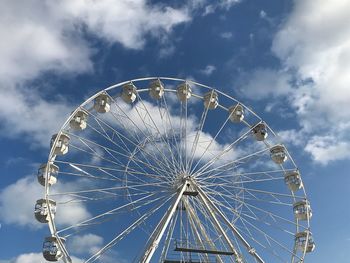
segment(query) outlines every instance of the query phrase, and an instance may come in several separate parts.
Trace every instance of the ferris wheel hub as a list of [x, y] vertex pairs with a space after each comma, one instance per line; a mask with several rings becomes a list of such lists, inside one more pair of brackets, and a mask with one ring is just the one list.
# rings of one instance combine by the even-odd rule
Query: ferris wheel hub
[[196, 183], [195, 182], [193, 178], [194, 177], [187, 173], [179, 173], [176, 177], [173, 183], [172, 187], [174, 190], [178, 190], [179, 189], [184, 185], [186, 184], [187, 186], [187, 190], [190, 191], [194, 191]]

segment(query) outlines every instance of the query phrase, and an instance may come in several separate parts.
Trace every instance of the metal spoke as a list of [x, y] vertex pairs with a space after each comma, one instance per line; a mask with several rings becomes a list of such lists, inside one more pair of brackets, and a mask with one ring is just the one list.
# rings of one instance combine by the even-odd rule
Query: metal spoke
[[[164, 77], [149, 77], [118, 83], [99, 92], [89, 98], [73, 111], [52, 140], [47, 163], [41, 166], [38, 173], [38, 181], [43, 186], [44, 198], [37, 200], [35, 216], [40, 222], [48, 222], [51, 244], [56, 250], [55, 260], [71, 263], [72, 240], [89, 236], [104, 240], [100, 248], [76, 254], [86, 263], [103, 261], [108, 252], [121, 251], [131, 245], [136, 246], [132, 254], [124, 253], [122, 261], [139, 263], [162, 262], [216, 262], [223, 263], [304, 262], [305, 253], [314, 249], [310, 228], [311, 210], [300, 172], [288, 150], [271, 128], [251, 109], [233, 97], [217, 89], [189, 80]], [[182, 85], [191, 85], [191, 97], [181, 97]], [[207, 95], [214, 91], [217, 104], [207, 107]], [[305, 236], [305, 241], [297, 239], [298, 235]], [[300, 213], [299, 217], [297, 210], [300, 203]], [[71, 218], [62, 217], [73, 214]]]

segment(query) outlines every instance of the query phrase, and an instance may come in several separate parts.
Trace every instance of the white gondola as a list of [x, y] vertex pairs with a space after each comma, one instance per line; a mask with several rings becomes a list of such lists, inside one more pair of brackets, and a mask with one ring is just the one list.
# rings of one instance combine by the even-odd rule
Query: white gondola
[[87, 112], [83, 111], [84, 110], [80, 110], [76, 112], [70, 121], [70, 127], [75, 130], [84, 130], [87, 126], [87, 120], [88, 116]]
[[41, 223], [45, 223], [49, 222], [49, 208], [50, 206], [51, 215], [53, 220], [55, 213], [56, 215], [56, 202], [52, 200], [49, 200], [49, 205], [46, 199], [40, 199], [36, 201], [34, 212], [35, 218]]
[[244, 117], [244, 110], [242, 106], [243, 105], [238, 104], [234, 106], [232, 106], [229, 108], [230, 120], [233, 122], [237, 123], [243, 121]]
[[187, 83], [186, 82], [181, 84], [177, 87], [177, 96], [180, 101], [183, 102], [189, 99], [192, 95], [192, 90], [191, 86]]
[[137, 90], [134, 84], [132, 83], [128, 83], [122, 87], [122, 91], [121, 96], [124, 101], [129, 104], [134, 102], [136, 100], [137, 94]]
[[94, 101], [94, 109], [99, 113], [106, 113], [110, 111], [111, 105], [111, 99], [109, 95], [104, 93], [97, 96]]
[[312, 212], [310, 204], [308, 200], [301, 200], [303, 201], [296, 202], [293, 206], [293, 211], [296, 218], [300, 220], [307, 220], [311, 218], [312, 216]]
[[67, 135], [63, 133], [61, 133], [55, 145], [54, 144], [55, 141], [58, 134], [54, 134], [51, 139], [50, 146], [51, 148], [54, 147], [54, 154], [57, 155], [63, 155], [67, 153], [68, 153], [70, 137]]
[[265, 124], [264, 123], [260, 123], [256, 125], [255, 125], [252, 131], [254, 136], [257, 141], [262, 141], [266, 139], [268, 135], [267, 128]]
[[163, 83], [159, 80], [155, 80], [150, 83], [149, 92], [150, 97], [157, 100], [161, 98], [164, 94], [164, 87]]
[[[56, 261], [58, 261], [63, 255], [63, 254], [59, 247], [58, 241], [56, 237], [50, 236], [51, 237], [46, 237], [43, 244], [43, 251], [42, 249], [43, 256], [46, 260], [51, 262]], [[61, 239], [62, 242], [64, 242], [64, 239]]]
[[204, 104], [205, 108], [210, 109], [215, 109], [219, 104], [218, 96], [217, 92], [213, 91], [212, 91], [205, 93], [203, 97], [204, 101]]
[[271, 146], [270, 153], [272, 159], [276, 164], [280, 164], [284, 163], [287, 159], [287, 153], [285, 147], [282, 145], [276, 145], [272, 147]]
[[53, 164], [49, 164], [49, 166], [47, 170], [48, 175], [46, 177], [46, 171], [47, 163], [46, 163], [44, 164], [43, 164], [39, 167], [37, 175], [38, 182], [43, 186], [45, 186], [46, 178], [48, 178], [48, 181], [49, 187], [57, 182], [57, 177], [59, 169], [59, 167]]
[[300, 250], [300, 251], [304, 251], [307, 253], [314, 251], [315, 247], [315, 244], [312, 235], [310, 231], [307, 230], [302, 232], [296, 233], [295, 238], [295, 242], [296, 248]]
[[284, 180], [288, 187], [292, 192], [296, 192], [298, 190], [302, 188], [302, 182], [301, 177], [299, 171], [295, 170], [297, 171], [291, 171], [286, 173], [285, 176]]

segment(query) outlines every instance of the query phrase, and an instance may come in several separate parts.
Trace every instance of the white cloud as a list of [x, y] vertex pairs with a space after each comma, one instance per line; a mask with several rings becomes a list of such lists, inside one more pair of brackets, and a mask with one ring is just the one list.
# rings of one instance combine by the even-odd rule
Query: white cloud
[[63, 123], [68, 114], [72, 110], [72, 106], [61, 98], [57, 97], [55, 101], [54, 97], [49, 101], [44, 99], [37, 90], [30, 90], [18, 85], [16, 86], [0, 87], [0, 115], [2, 136], [7, 137], [12, 137], [23, 136], [33, 147], [48, 147], [49, 145], [50, 136], [58, 130]]
[[[8, 186], [0, 192], [0, 209], [2, 212], [0, 215], [2, 221], [7, 224], [16, 224], [22, 226], [29, 226], [34, 228], [38, 228], [44, 225], [36, 221], [34, 217], [34, 206], [37, 200], [43, 197], [44, 193], [44, 189], [36, 180], [33, 176], [27, 176]], [[85, 206], [80, 203], [73, 203], [62, 206], [58, 204], [56, 220], [58, 224], [65, 225], [72, 225], [90, 216], [90, 215]], [[54, 186], [61, 193], [63, 189], [66, 191], [74, 188], [71, 183], [68, 184], [61, 183]], [[55, 201], [64, 201], [65, 197], [58, 199]], [[18, 196], [22, 196], [25, 192], [25, 198], [18, 198]], [[19, 213], [15, 213], [15, 211], [22, 211]]]
[[70, 244], [70, 251], [75, 254], [83, 254], [87, 253], [92, 254], [96, 253], [101, 247], [103, 243], [103, 238], [97, 235], [93, 234], [86, 234], [84, 235], [71, 237], [73, 238], [69, 240]]
[[259, 68], [252, 72], [243, 74], [238, 81], [240, 87], [239, 90], [244, 96], [254, 100], [259, 100], [267, 98], [271, 96], [275, 97], [289, 94], [292, 90], [290, 84], [290, 76], [284, 72], [270, 69], [265, 69]]
[[[268, 69], [259, 69], [251, 73], [249, 77], [245, 76], [241, 90], [243, 94], [251, 98], [264, 99], [272, 96], [278, 99], [285, 98], [296, 113], [305, 141], [308, 146], [306, 150], [316, 162], [326, 163], [330, 161], [349, 158], [350, 154], [345, 148], [350, 142], [350, 137], [344, 127], [349, 127], [350, 101], [350, 55], [350, 15], [350, 6], [347, 0], [336, 0], [331, 2], [320, 0], [305, 0], [303, 1], [295, 1], [294, 9], [275, 36], [272, 47], [272, 51], [281, 61], [283, 65], [283, 71], [276, 71]], [[300, 139], [293, 143], [300, 144]]]
[[[131, 136], [135, 136], [142, 137], [151, 135], [155, 138], [159, 138], [167, 134], [168, 136], [174, 133], [177, 138], [175, 144], [180, 148], [176, 150], [185, 151], [185, 144], [177, 145], [179, 142], [178, 136], [180, 135], [181, 127], [181, 115], [179, 117], [178, 100], [175, 94], [174, 102], [172, 98], [169, 104], [169, 93], [167, 96], [169, 115], [165, 115], [157, 106], [147, 101], [138, 101], [133, 107], [130, 105], [123, 102], [116, 101], [116, 105], [118, 105], [117, 111], [119, 111], [119, 106], [122, 112], [127, 112], [132, 122], [126, 118], [118, 118], [118, 122], [117, 125], [128, 130]], [[187, 125], [186, 123], [187, 133], [186, 139], [187, 147], [187, 155], [192, 157], [192, 153], [195, 159], [199, 159], [203, 156], [202, 161], [208, 161], [210, 160], [224, 150], [228, 145], [219, 143], [217, 140], [214, 140], [211, 134], [201, 131], [198, 138], [198, 144], [195, 152], [191, 151], [196, 136], [199, 123], [198, 122], [197, 116], [190, 114], [187, 119]], [[167, 140], [161, 140], [150, 143], [145, 146], [146, 152], [152, 153], [156, 155], [161, 153], [168, 157], [171, 153], [167, 144], [166, 145]], [[238, 150], [233, 150], [231, 149], [217, 162], [220, 163], [237, 157]], [[111, 119], [115, 124], [116, 118], [112, 115], [107, 114], [100, 117], [103, 118]], [[195, 104], [202, 104], [201, 100], [190, 99], [189, 102]], [[171, 137], [168, 141], [172, 141]], [[111, 111], [114, 111], [114, 106]]]
[[233, 33], [231, 32], [222, 32], [220, 35], [220, 37], [225, 39], [229, 39], [233, 37]]
[[350, 158], [350, 152], [347, 148], [350, 140], [346, 129], [342, 128], [350, 125], [349, 117], [350, 111], [350, 77], [348, 73], [350, 69], [350, 30], [348, 26], [350, 22], [350, 6], [347, 0], [338, 0], [330, 2], [320, 0], [312, 1], [297, 1], [294, 10], [274, 39], [272, 50], [283, 62], [286, 67], [296, 70], [301, 80], [310, 80], [305, 83], [301, 81], [290, 100], [292, 105], [296, 108], [300, 123], [303, 129], [310, 134], [317, 134], [312, 135], [306, 147], [306, 151], [310, 153], [315, 161], [325, 164], [334, 160]]
[[[6, 262], [7, 263], [45, 263], [47, 262], [43, 257], [42, 253], [28, 253], [20, 255], [13, 259], [8, 261], [4, 261], [4, 263]], [[72, 261], [75, 263], [83, 263], [83, 260], [80, 259], [75, 257], [72, 257]], [[62, 259], [57, 262], [62, 263], [63, 263]], [[0, 262], [2, 262], [1, 260]]]
[[327, 165], [330, 161], [339, 160], [350, 159], [350, 143], [347, 141], [339, 141], [336, 137], [330, 136], [313, 136], [311, 140], [306, 144], [305, 150], [311, 154], [314, 160], [318, 162]]
[[283, 130], [278, 132], [278, 135], [283, 143], [288, 143], [292, 144], [296, 146], [302, 146], [305, 142], [306, 137], [302, 130], [298, 130], [298, 131], [294, 129], [289, 129], [291, 130]]
[[158, 58], [167, 58], [171, 56], [175, 53], [176, 49], [174, 45], [173, 44], [169, 44], [166, 46], [162, 46], [164, 47], [160, 48], [158, 56], [160, 57]]
[[21, 1], [8, 1], [2, 1], [0, 12], [0, 33], [3, 37], [0, 46], [0, 57], [1, 61], [0, 66], [0, 81], [9, 80], [16, 83], [20, 81], [33, 78], [42, 72], [52, 70], [60, 72], [81, 72], [91, 70], [92, 64], [89, 59], [90, 54], [90, 50], [86, 43], [77, 34], [73, 34], [72, 30], [69, 26], [70, 23], [64, 22], [62, 15], [53, 9], [49, 8], [47, 4], [37, 0], [29, 0], [24, 3]]
[[207, 65], [205, 68], [200, 70], [200, 73], [207, 76], [213, 75], [212, 74], [216, 69], [217, 68], [213, 65]]
[[9, 262], [13, 263], [38, 263], [38, 262], [42, 263], [46, 262], [46, 261], [41, 253], [29, 253], [27, 254], [23, 254], [19, 256], [15, 259]]
[[216, 1], [198, 0], [192, 0], [191, 3], [192, 3], [192, 7], [196, 8], [200, 7], [204, 7], [204, 11], [202, 15], [205, 16], [213, 13], [217, 11], [215, 10], [221, 9], [228, 10], [234, 6], [242, 2], [242, 0], [222, 0]]
[[325, 120], [325, 123], [335, 123], [339, 121], [349, 121], [348, 116], [350, 112], [350, 94], [349, 90], [350, 82], [350, 76], [348, 73], [350, 70], [350, 30], [349, 26], [350, 20], [350, 6], [348, 0], [338, 0], [330, 2], [319, 0], [309, 1], [297, 1], [293, 12], [282, 28], [277, 34], [274, 40], [272, 50], [284, 63], [289, 68], [296, 69], [301, 79], [309, 79], [313, 81], [307, 85], [300, 84], [301, 88], [297, 89], [294, 99], [294, 104], [299, 106], [301, 98], [303, 102], [302, 108], [299, 107], [299, 113], [311, 123], [314, 124], [321, 119]]
[[[7, 223], [14, 223], [23, 226], [28, 225], [32, 227], [40, 227], [39, 223], [35, 220], [34, 215], [34, 207], [36, 200], [41, 198], [43, 194], [43, 188], [30, 177], [26, 177], [19, 180], [15, 183], [8, 186], [0, 192], [0, 210], [2, 211], [0, 215], [2, 222]], [[25, 192], [25, 198], [18, 198], [18, 196], [22, 196]], [[15, 211], [22, 211], [19, 213]]]
[[92, 69], [90, 58], [92, 51], [89, 45], [84, 38], [83, 28], [87, 30], [92, 34], [111, 43], [121, 43], [125, 48], [139, 49], [144, 45], [147, 35], [152, 35], [156, 37], [165, 36], [170, 33], [176, 25], [190, 21], [190, 15], [186, 7], [176, 9], [169, 6], [151, 5], [144, 0], [139, 1], [131, 0], [103, 0], [97, 1], [85, 0], [50, 2], [44, 2], [37, 0], [19, 1], [7, 0], [2, 2], [0, 10], [0, 33], [3, 37], [0, 46], [0, 55], [1, 59], [0, 68], [1, 78], [16, 81], [33, 78], [43, 71], [53, 70], [57, 72], [84, 72]]
[[263, 10], [261, 10], [259, 14], [260, 18], [265, 19], [267, 17], [267, 13]]
[[[25, 253], [20, 255], [15, 258], [8, 260], [0, 260], [0, 263], [47, 263], [47, 262], [43, 257], [42, 253]], [[109, 263], [126, 263], [129, 262], [121, 258], [120, 254], [112, 250], [110, 250], [100, 258], [100, 262]], [[85, 260], [72, 256], [71, 258], [73, 263], [81, 263], [85, 262]], [[63, 263], [62, 259], [57, 262], [59, 263]]]
[[159, 38], [163, 43], [174, 27], [182, 23], [190, 21], [189, 9], [185, 7], [177, 9], [164, 5], [149, 5], [146, 0], [106, 0], [96, 1], [90, 0], [62, 1], [56, 2], [33, 0], [24, 1], [12, 0], [1, 1], [0, 14], [0, 35], [4, 36], [0, 42], [0, 115], [2, 135], [6, 137], [21, 136], [32, 141], [32, 145], [47, 146], [50, 135], [62, 124], [69, 111], [73, 109], [67, 101], [53, 97], [50, 101], [46, 100], [39, 89], [25, 84], [27, 80], [33, 80], [45, 72], [50, 71], [57, 73], [79, 73], [93, 71], [93, 63], [90, 58], [94, 51], [83, 35], [85, 31], [110, 43], [119, 43], [126, 48], [137, 49], [142, 48], [148, 35]]
[[242, 2], [242, 0], [220, 0], [219, 3], [220, 7], [222, 7], [228, 9]]
[[145, 42], [145, 35], [150, 34], [156, 36], [166, 33], [170, 33], [173, 27], [179, 24], [190, 21], [189, 9], [185, 8], [176, 9], [169, 6], [151, 5], [144, 0], [139, 1], [131, 0], [109, 0], [97, 1], [87, 0], [89, 1], [82, 0], [72, 1], [66, 0], [59, 3], [52, 3], [52, 8], [58, 9], [64, 14], [78, 22], [82, 21], [92, 33], [112, 43], [117, 42], [128, 48], [132, 48], [137, 49], [142, 47]]

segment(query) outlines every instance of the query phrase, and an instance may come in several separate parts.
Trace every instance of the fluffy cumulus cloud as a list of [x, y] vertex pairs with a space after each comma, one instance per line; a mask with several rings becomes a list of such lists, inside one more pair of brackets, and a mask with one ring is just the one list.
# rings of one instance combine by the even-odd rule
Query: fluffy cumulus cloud
[[326, 164], [331, 161], [341, 159], [345, 159], [349, 158], [350, 154], [350, 141], [344, 141], [340, 140], [333, 136], [313, 136], [311, 140], [306, 144], [305, 150], [311, 154], [315, 160], [323, 164]]
[[53, 98], [49, 101], [43, 98], [38, 90], [34, 89], [31, 90], [20, 84], [16, 86], [12, 85], [0, 88], [0, 118], [1, 122], [0, 127], [2, 131], [2, 136], [10, 137], [14, 137], [22, 135], [31, 135], [23, 137], [34, 147], [48, 147], [50, 138], [51, 135], [60, 128], [72, 107], [69, 103], [61, 98]]
[[76, 254], [87, 254], [85, 253], [93, 254], [97, 252], [101, 247], [103, 243], [103, 238], [99, 236], [92, 234], [84, 234], [86, 235], [78, 236], [74, 236], [70, 242], [70, 249]]
[[[28, 225], [32, 227], [40, 227], [39, 223], [34, 219], [34, 207], [36, 200], [42, 197], [43, 193], [43, 188], [30, 177], [26, 177], [19, 180], [15, 183], [8, 186], [0, 192], [0, 210], [2, 211], [0, 215], [2, 222], [7, 223], [12, 223], [17, 224], [23, 226]], [[22, 194], [26, 192], [26, 198], [18, 198], [18, 196], [24, 195]], [[14, 208], [18, 209], [22, 213], [14, 213]]]
[[220, 156], [220, 158], [216, 160], [216, 165], [222, 165], [227, 162], [237, 159], [240, 153], [243, 153], [237, 147], [235, 150], [228, 144], [224, 145], [215, 140], [212, 135], [209, 134], [202, 131], [198, 133], [198, 138], [196, 141], [197, 131], [193, 131], [188, 134], [186, 142], [187, 144], [187, 156], [190, 156], [190, 158], [194, 158], [194, 164], [199, 160], [206, 162], [212, 161], [215, 157]]
[[[76, 74], [93, 71], [94, 66], [91, 58], [94, 52], [94, 48], [87, 39], [86, 35], [92, 35], [105, 42], [112, 44], [118, 43], [129, 49], [141, 49], [149, 36], [160, 40], [161, 45], [166, 45], [161, 48], [160, 56], [165, 57], [174, 53], [175, 47], [168, 45], [166, 40], [176, 26], [190, 21], [194, 10], [210, 5], [207, 0], [193, 0], [177, 8], [164, 4], [155, 4], [145, 0], [78, 0], [74, 1], [66, 0], [57, 2], [33, 0], [24, 1], [12, 0], [5, 0], [0, 3], [0, 34], [4, 36], [0, 42], [0, 115], [2, 136], [16, 136], [20, 135], [30, 139], [33, 145], [46, 146], [50, 134], [57, 130], [72, 106], [65, 100], [54, 98], [48, 102], [42, 94], [42, 89], [27, 85], [27, 80], [32, 80], [47, 72], [53, 72], [57, 74]], [[240, 2], [236, 0], [220, 0], [213, 8], [229, 8]], [[204, 73], [210, 74], [215, 69], [209, 66]]]
[[283, 27], [276, 36], [272, 47], [273, 51], [284, 63], [286, 67], [296, 70], [301, 80], [310, 80], [299, 84], [291, 100], [292, 105], [296, 108], [302, 127], [308, 132], [317, 134], [311, 136], [306, 149], [316, 161], [324, 163], [335, 160], [350, 158], [350, 151], [345, 149], [349, 145], [350, 139], [343, 127], [349, 126], [350, 122], [348, 117], [350, 113], [350, 78], [348, 73], [350, 69], [350, 29], [348, 25], [350, 21], [349, 13], [350, 9], [349, 1], [343, 0], [338, 0], [330, 2], [319, 0], [315, 1], [296, 1], [295, 9]]
[[296, 1], [295, 9], [281, 30], [277, 33], [272, 47], [273, 51], [284, 63], [289, 68], [296, 69], [301, 79], [310, 79], [311, 83], [299, 89], [295, 99], [295, 103], [301, 99], [304, 101], [303, 108], [298, 105], [301, 114], [316, 114], [327, 121], [342, 121], [346, 120], [350, 111], [350, 94], [349, 90], [350, 82], [350, 77], [348, 73], [350, 70], [350, 29], [348, 26], [350, 22], [350, 6], [348, 0], [337, 0], [330, 2], [320, 0], [312, 1]]
[[[37, 222], [34, 217], [34, 206], [37, 200], [43, 197], [44, 191], [43, 187], [37, 182], [35, 178], [31, 176], [27, 176], [8, 186], [0, 192], [0, 208], [1, 212], [0, 217], [2, 221], [7, 224], [16, 224], [22, 226], [29, 226], [35, 228], [41, 227], [44, 225]], [[60, 207], [58, 203], [57, 216], [57, 223], [63, 225], [71, 225], [81, 221], [89, 217], [90, 215], [85, 206], [80, 203], [71, 203]], [[60, 183], [62, 184], [57, 184], [56, 191], [59, 192], [74, 190], [70, 184]], [[17, 198], [26, 192], [26, 198]], [[13, 213], [14, 207], [22, 213]], [[59, 198], [55, 201], [64, 202], [64, 198]]]
[[350, 56], [350, 30], [349, 26], [350, 20], [350, 8], [349, 1], [345, 0], [326, 1], [320, 0], [296, 0], [293, 10], [274, 37], [272, 51], [281, 61], [283, 65], [283, 72], [274, 72], [268, 69], [258, 70], [252, 74], [253, 78], [246, 81], [242, 91], [248, 96], [255, 94], [258, 99], [264, 98], [268, 96], [285, 97], [295, 111], [299, 121], [304, 138], [308, 143], [307, 152], [309, 152], [315, 161], [325, 163], [335, 160], [350, 158], [350, 152], [345, 150], [345, 146], [349, 144], [350, 139], [345, 128], [350, 125], [349, 117], [350, 111]]
[[103, 0], [99, 1], [87, 0], [71, 1], [67, 0], [56, 2], [34, 0], [20, 1], [5, 0], [0, 3], [0, 33], [3, 37], [0, 43], [0, 117], [3, 136], [29, 135], [34, 144], [47, 145], [48, 135], [59, 128], [57, 123], [63, 123], [64, 118], [72, 107], [62, 99], [46, 101], [38, 88], [26, 85], [26, 81], [34, 79], [45, 72], [65, 73], [74, 74], [93, 71], [93, 64], [91, 60], [93, 49], [85, 38], [85, 33], [95, 36], [101, 40], [111, 44], [118, 43], [128, 49], [141, 49], [149, 35], [164, 40], [171, 32], [174, 27], [190, 20], [189, 9], [185, 6], [177, 9], [169, 6], [151, 4], [144, 0], [139, 1], [131, 0]]
[[35, 77], [43, 71], [52, 70], [63, 72], [81, 72], [91, 69], [92, 65], [89, 58], [90, 50], [84, 41], [75, 34], [70, 25], [72, 22], [65, 20], [60, 13], [55, 13], [54, 9], [50, 8], [46, 2], [31, 0], [25, 2], [5, 0], [1, 2], [0, 15], [0, 33], [3, 37], [0, 46], [0, 54], [1, 60], [0, 67], [1, 81], [8, 80], [15, 82]]
[[[85, 0], [71, 1], [67, 0], [59, 2], [58, 7], [65, 15], [83, 23], [87, 26], [90, 31], [102, 38], [112, 42], [118, 42], [128, 48], [141, 48], [145, 41], [145, 34], [153, 34], [157, 36], [164, 33], [169, 33], [175, 25], [186, 22], [190, 20], [189, 11], [187, 8], [177, 9], [167, 6], [151, 6], [144, 0], [140, 1], [132, 0], [124, 0], [120, 1], [110, 0], [97, 1], [89, 0]], [[57, 9], [57, 3], [52, 3], [52, 8]]]
[[0, 15], [0, 34], [4, 37], [0, 44], [1, 63], [0, 68], [1, 78], [15, 79], [15, 80], [34, 77], [42, 71], [53, 70], [61, 72], [80, 72], [93, 69], [90, 57], [92, 51], [84, 37], [83, 30], [111, 43], [119, 43], [128, 48], [142, 48], [147, 35], [159, 36], [169, 34], [175, 26], [190, 20], [189, 12], [187, 8], [176, 9], [169, 6], [150, 5], [144, 0], [140, 1], [130, 0], [103, 0], [99, 1], [87, 0], [70, 1], [66, 0], [55, 3], [48, 1], [30, 0], [25, 2], [5, 0], [1, 2]]

